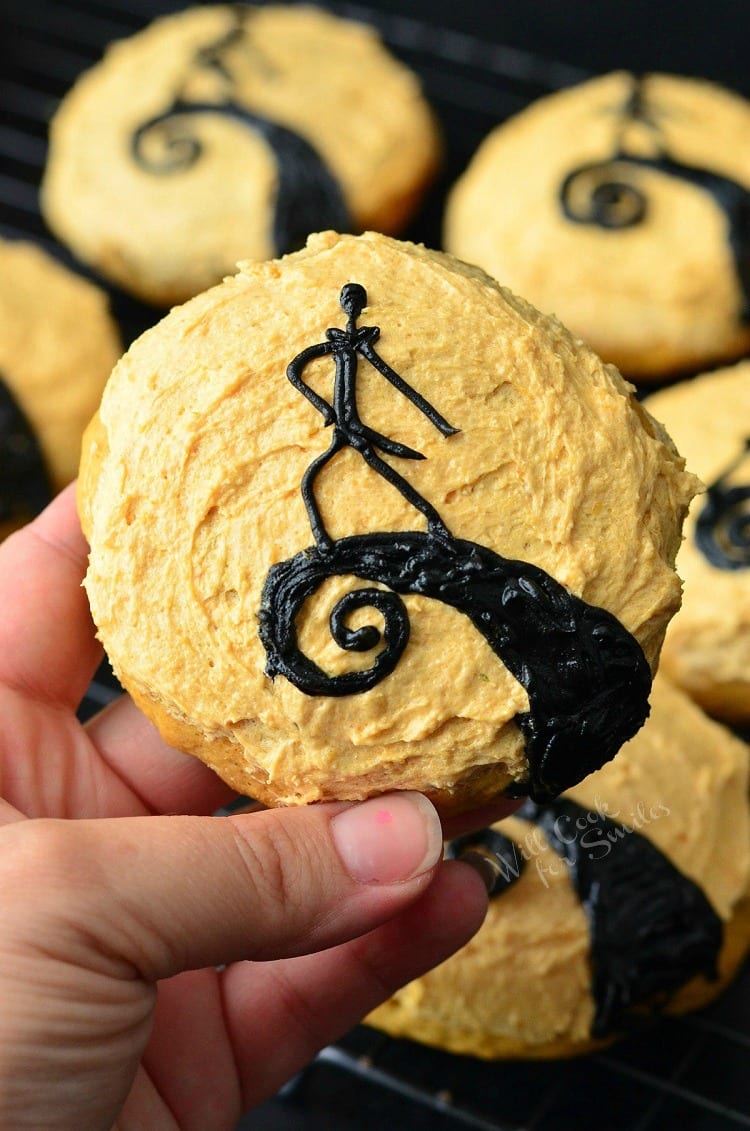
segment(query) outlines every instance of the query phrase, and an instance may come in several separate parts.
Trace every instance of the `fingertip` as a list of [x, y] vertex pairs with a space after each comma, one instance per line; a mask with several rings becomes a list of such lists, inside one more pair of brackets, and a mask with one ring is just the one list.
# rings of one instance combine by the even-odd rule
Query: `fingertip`
[[349, 807], [332, 818], [330, 828], [335, 848], [349, 876], [359, 884], [374, 885], [388, 885], [407, 882], [426, 875], [436, 867], [442, 856], [442, 830], [436, 810], [426, 797], [416, 792], [405, 791], [376, 797]]
[[[401, 910], [399, 914], [376, 930], [350, 944], [354, 953], [367, 956], [368, 965], [382, 968], [382, 983], [391, 986], [393, 990], [440, 964], [466, 945], [482, 927], [488, 908], [488, 896], [481, 878], [470, 866], [459, 861], [444, 861], [437, 870], [433, 880], [417, 900]], [[372, 1009], [378, 1001], [372, 1000], [367, 1007]]]
[[449, 900], [455, 911], [455, 917], [462, 925], [466, 933], [466, 942], [481, 928], [487, 913], [489, 902], [487, 878], [470, 862], [464, 860], [444, 861], [441, 869], [442, 885], [445, 891], [444, 899]]
[[480, 807], [442, 820], [443, 835], [446, 840], [485, 828], [511, 815], [519, 809], [523, 803], [523, 799], [518, 800], [506, 798], [500, 798], [495, 801]]

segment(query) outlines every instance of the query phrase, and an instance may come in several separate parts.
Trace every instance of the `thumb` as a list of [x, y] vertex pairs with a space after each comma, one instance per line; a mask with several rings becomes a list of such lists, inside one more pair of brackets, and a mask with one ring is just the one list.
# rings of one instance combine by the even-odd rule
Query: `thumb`
[[35, 820], [12, 823], [0, 831], [0, 887], [17, 913], [5, 927], [15, 939], [44, 940], [44, 947], [70, 963], [106, 974], [155, 981], [186, 970], [250, 959], [284, 958], [327, 948], [369, 931], [404, 909], [428, 887], [442, 854], [440, 822], [432, 805], [418, 793], [394, 793], [356, 805], [330, 804], [228, 817], [147, 817], [73, 821]]

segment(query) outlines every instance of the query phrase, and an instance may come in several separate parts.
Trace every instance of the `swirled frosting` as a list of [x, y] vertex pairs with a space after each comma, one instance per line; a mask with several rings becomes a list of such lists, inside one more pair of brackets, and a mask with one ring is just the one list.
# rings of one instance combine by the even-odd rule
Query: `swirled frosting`
[[[269, 679], [259, 628], [263, 586], [271, 568], [311, 545], [310, 523], [300, 486], [306, 470], [330, 443], [318, 411], [286, 380], [287, 365], [340, 321], [339, 292], [345, 279], [362, 284], [380, 327], [378, 349], [393, 369], [460, 431], [446, 439], [414, 404], [407, 403], [379, 373], [362, 371], [357, 389], [359, 416], [377, 433], [425, 457], [398, 467], [421, 498], [431, 503], [455, 538], [537, 566], [572, 595], [618, 619], [654, 665], [667, 621], [679, 602], [679, 583], [672, 568], [683, 512], [694, 486], [667, 438], [640, 408], [619, 376], [565, 331], [477, 271], [447, 257], [373, 234], [357, 238], [326, 233], [311, 239], [306, 250], [271, 264], [245, 264], [238, 276], [173, 312], [129, 350], [108, 385], [82, 468], [82, 516], [93, 547], [86, 585], [101, 636], [120, 676], [157, 720], [243, 791], [288, 804], [328, 797], [359, 797], [394, 785], [450, 794], [469, 782], [473, 799], [528, 778], [520, 720], [530, 707], [527, 692], [464, 614], [418, 591], [403, 597], [412, 630], [396, 670], [361, 695], [308, 695], [282, 675]], [[330, 539], [425, 530], [425, 515], [349, 447], [336, 453], [314, 482], [316, 501]], [[328, 629], [331, 610], [363, 581], [345, 573], [329, 578], [296, 612], [296, 638], [301, 651], [330, 676], [373, 666], [373, 651], [341, 650]], [[320, 357], [305, 371], [305, 381], [331, 400], [331, 370]], [[372, 621], [372, 609], [353, 608], [345, 626], [352, 631]]]

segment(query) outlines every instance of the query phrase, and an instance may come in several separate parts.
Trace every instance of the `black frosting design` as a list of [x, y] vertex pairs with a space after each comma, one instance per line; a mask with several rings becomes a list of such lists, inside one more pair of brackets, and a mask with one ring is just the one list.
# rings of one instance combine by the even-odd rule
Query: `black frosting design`
[[508, 890], [520, 877], [527, 863], [518, 845], [511, 839], [495, 828], [487, 828], [477, 832], [468, 834], [453, 840], [447, 844], [445, 856], [449, 859], [461, 859], [469, 855], [479, 855], [491, 861], [493, 876], [493, 881], [487, 895], [493, 899]]
[[42, 510], [52, 498], [51, 485], [42, 452], [29, 422], [12, 395], [8, 385], [0, 378], [0, 521], [27, 519]]
[[725, 216], [727, 224], [727, 236], [743, 298], [740, 316], [743, 321], [750, 321], [750, 193], [746, 187], [715, 171], [678, 162], [665, 151], [656, 122], [645, 100], [645, 80], [634, 78], [633, 90], [624, 107], [624, 123], [639, 121], [652, 131], [659, 151], [653, 156], [628, 152], [618, 139], [613, 155], [600, 162], [586, 163], [576, 168], [564, 178], [559, 195], [561, 207], [566, 217], [573, 222], [593, 225], [612, 230], [632, 227], [642, 222], [648, 214], [648, 200], [642, 189], [627, 179], [630, 170], [639, 167], [652, 169], [691, 184], [710, 194]]
[[717, 977], [717, 962], [723, 939], [723, 923], [699, 886], [687, 877], [647, 838], [600, 813], [592, 814], [566, 797], [542, 806], [528, 800], [516, 815], [540, 827], [554, 852], [569, 866], [572, 881], [588, 918], [591, 942], [592, 994], [596, 1007], [591, 1033], [594, 1038], [603, 1038], [622, 1025], [627, 1011], [641, 1005], [663, 1005], [677, 990], [698, 975], [714, 981]]
[[739, 456], [717, 480], [709, 486], [696, 522], [695, 533], [696, 544], [706, 558], [715, 568], [723, 570], [738, 570], [750, 568], [750, 484], [727, 485], [727, 479], [750, 452], [750, 437], [748, 437]]
[[[221, 102], [193, 101], [179, 94], [165, 110], [140, 125], [131, 136], [130, 149], [134, 161], [144, 170], [155, 175], [167, 175], [182, 172], [195, 164], [204, 153], [204, 144], [190, 124], [196, 115], [217, 115], [236, 122], [260, 136], [274, 153], [278, 177], [273, 222], [273, 239], [277, 256], [286, 254], [303, 246], [310, 232], [329, 229], [346, 232], [351, 226], [351, 219], [340, 187], [321, 156], [307, 140], [292, 130], [241, 106], [232, 99], [233, 79], [224, 55], [227, 48], [241, 40], [248, 56], [252, 51], [252, 42], [246, 35], [247, 14], [239, 4], [235, 9], [235, 23], [221, 40], [198, 50], [193, 65], [213, 70], [223, 82], [227, 95]], [[273, 69], [263, 56], [254, 52], [255, 65], [273, 74]]]
[[[317, 546], [327, 553], [333, 544], [326, 531], [315, 499], [314, 484], [319, 473], [338, 451], [349, 446], [359, 453], [369, 466], [391, 484], [418, 510], [426, 517], [429, 534], [450, 541], [451, 536], [437, 511], [390, 465], [377, 454], [379, 450], [394, 457], [412, 460], [424, 460], [422, 454], [369, 428], [360, 418], [357, 405], [356, 382], [359, 355], [375, 368], [398, 392], [405, 396], [446, 438], [460, 431], [453, 426], [380, 357], [373, 346], [380, 336], [380, 327], [356, 327], [357, 319], [367, 304], [366, 290], [358, 283], [345, 284], [340, 293], [340, 304], [347, 315], [347, 329], [329, 328], [326, 332], [327, 341], [306, 348], [287, 366], [287, 376], [291, 383], [320, 412], [326, 427], [333, 426], [332, 438], [328, 449], [313, 461], [303, 477], [301, 488], [311, 527]], [[329, 355], [333, 356], [335, 368], [333, 403], [329, 403], [309, 386], [302, 377], [305, 368], [312, 360]]]
[[[355, 283], [343, 286], [339, 301], [348, 318], [346, 330], [327, 329], [326, 341], [304, 349], [288, 366], [287, 377], [333, 428], [330, 447], [313, 461], [302, 480], [302, 492], [316, 544], [271, 567], [265, 581], [259, 615], [259, 633], [267, 654], [267, 675], [282, 675], [307, 695], [340, 696], [365, 692], [393, 672], [409, 640], [409, 620], [401, 595], [418, 594], [438, 600], [465, 614], [528, 693], [530, 709], [516, 718], [526, 740], [529, 780], [513, 789], [545, 801], [604, 764], [639, 729], [647, 716], [651, 674], [639, 644], [614, 616], [575, 597], [538, 566], [502, 557], [485, 546], [453, 537], [435, 509], [378, 452], [409, 460], [425, 458], [418, 452], [369, 429], [358, 416], [356, 397], [358, 355], [366, 359], [447, 438], [458, 431], [375, 352], [379, 327], [357, 327], [356, 322], [368, 300], [364, 288]], [[427, 531], [377, 532], [332, 540], [325, 528], [314, 493], [315, 478], [338, 451], [352, 446], [373, 469], [397, 489], [427, 519]], [[352, 576], [389, 587], [356, 589], [340, 600], [329, 617], [332, 636], [343, 650], [366, 651], [384, 643], [369, 668], [330, 676], [299, 650], [295, 620], [305, 601], [333, 576]], [[333, 356], [336, 373], [331, 404], [304, 382], [302, 374], [310, 360], [328, 355]], [[384, 620], [382, 632], [372, 624], [352, 631], [345, 622], [354, 609], [373, 608]]]
[[[339, 539], [328, 550], [313, 546], [270, 569], [263, 591], [259, 629], [267, 654], [267, 675], [283, 675], [305, 694], [337, 696], [366, 692], [394, 670], [408, 642], [409, 620], [399, 594], [420, 594], [448, 604], [466, 615], [529, 694], [530, 711], [516, 717], [525, 738], [530, 780], [513, 790], [514, 795], [528, 792], [540, 801], [556, 795], [608, 761], [646, 720], [651, 679], [649, 667], [637, 642], [611, 614], [577, 599], [537, 566], [504, 558], [477, 543], [418, 532], [361, 535]], [[391, 592], [370, 589], [354, 590], [357, 607], [373, 607], [384, 617], [383, 646], [369, 669], [329, 676], [298, 649], [295, 620], [303, 604], [329, 577], [350, 575], [387, 585]], [[342, 648], [353, 647], [338, 629], [340, 618], [335, 609], [331, 619], [332, 634]], [[367, 647], [373, 646], [377, 629], [367, 626]]]

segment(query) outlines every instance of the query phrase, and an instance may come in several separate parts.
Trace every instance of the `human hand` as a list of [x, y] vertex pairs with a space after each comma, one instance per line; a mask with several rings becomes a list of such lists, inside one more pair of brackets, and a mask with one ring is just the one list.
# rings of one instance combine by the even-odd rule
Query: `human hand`
[[[82, 727], [74, 712], [101, 657], [81, 585], [88, 552], [76, 518], [72, 488], [67, 490], [36, 521], [0, 546], [0, 710], [0, 1094], [0, 1128], [61, 1129], [230, 1130], [244, 1110], [272, 1094], [325, 1044], [336, 1038], [404, 983], [439, 962], [468, 940], [485, 916], [486, 898], [480, 876], [463, 862], [441, 863], [441, 832], [435, 809], [417, 794], [393, 794], [357, 805], [329, 804], [221, 818], [208, 816], [232, 794], [204, 765], [169, 748], [126, 696]], [[481, 814], [482, 824], [500, 815], [494, 810]]]

